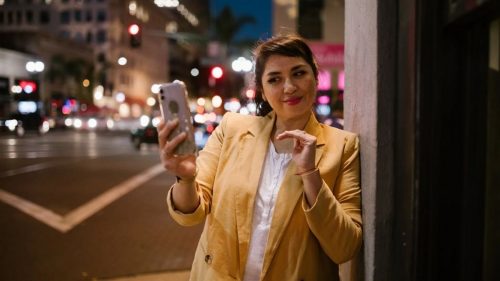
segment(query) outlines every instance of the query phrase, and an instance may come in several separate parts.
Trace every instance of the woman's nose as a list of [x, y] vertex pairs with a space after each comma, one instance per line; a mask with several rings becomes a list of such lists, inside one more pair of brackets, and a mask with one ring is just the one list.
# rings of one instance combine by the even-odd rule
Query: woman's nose
[[296, 87], [291, 80], [292, 79], [287, 78], [286, 80], [285, 78], [284, 88], [284, 92], [288, 94], [295, 92], [296, 88], [297, 89]]

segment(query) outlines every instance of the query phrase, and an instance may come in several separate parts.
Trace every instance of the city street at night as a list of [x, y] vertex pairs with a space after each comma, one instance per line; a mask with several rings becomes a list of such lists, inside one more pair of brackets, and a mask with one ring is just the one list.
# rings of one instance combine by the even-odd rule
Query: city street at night
[[189, 270], [202, 225], [186, 229], [174, 223], [168, 214], [165, 201], [167, 191], [174, 178], [166, 173], [160, 165], [157, 145], [144, 145], [140, 151], [135, 150], [127, 133], [120, 132], [81, 132], [69, 130], [65, 131], [52, 131], [44, 135], [28, 134], [21, 138], [6, 134], [0, 135], [0, 249], [0, 280], [96, 280], [120, 278], [171, 271]]
[[500, 8], [500, 0], [405, 0], [397, 1], [363, 0], [0, 0], [0, 281], [297, 281], [500, 281]]

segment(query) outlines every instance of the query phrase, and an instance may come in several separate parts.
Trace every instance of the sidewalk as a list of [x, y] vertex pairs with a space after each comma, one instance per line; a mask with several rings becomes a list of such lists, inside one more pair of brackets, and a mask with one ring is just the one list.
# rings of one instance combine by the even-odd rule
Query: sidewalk
[[109, 279], [101, 279], [99, 280], [106, 281], [188, 281], [189, 279], [189, 270], [184, 270], [186, 271], [179, 271], [160, 273], [147, 274], [141, 275], [124, 277]]

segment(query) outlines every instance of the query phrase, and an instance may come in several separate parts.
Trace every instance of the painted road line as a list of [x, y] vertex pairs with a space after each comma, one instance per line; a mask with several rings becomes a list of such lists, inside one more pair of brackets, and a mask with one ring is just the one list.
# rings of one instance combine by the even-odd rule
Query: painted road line
[[2, 172], [0, 172], [0, 178], [18, 175], [20, 174], [32, 172], [42, 170], [56, 165], [59, 163], [49, 162], [43, 162], [45, 163], [40, 163], [23, 167], [21, 168], [13, 169]]
[[41, 222], [46, 224], [64, 233], [70, 229], [63, 221], [63, 218], [59, 215], [50, 210], [5, 191], [0, 190], [0, 200], [9, 205], [33, 217]]
[[118, 199], [142, 185], [165, 170], [160, 163], [117, 185], [85, 204], [64, 216], [59, 215], [48, 209], [0, 189], [0, 200], [9, 205], [25, 213], [63, 233], [67, 232], [82, 222]]
[[65, 222], [73, 227], [99, 211], [116, 200], [135, 189], [159, 174], [165, 171], [162, 165], [158, 164], [114, 187], [71, 212], [64, 217]]

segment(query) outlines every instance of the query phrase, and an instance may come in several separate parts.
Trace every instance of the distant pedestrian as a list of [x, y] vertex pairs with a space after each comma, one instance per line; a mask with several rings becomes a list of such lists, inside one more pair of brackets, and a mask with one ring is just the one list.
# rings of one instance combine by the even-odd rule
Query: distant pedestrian
[[318, 81], [318, 69], [311, 51], [301, 37], [290, 35], [274, 37], [259, 44], [255, 50], [255, 79], [257, 100], [260, 104], [257, 116], [248, 116], [227, 112], [199, 155], [173, 155], [174, 148], [186, 138], [183, 134], [167, 142], [167, 138], [178, 122], [168, 122], [159, 126], [160, 154], [164, 167], [179, 179], [168, 191], [167, 200], [169, 212], [175, 221], [186, 226], [206, 222], [197, 248], [191, 272], [191, 280], [339, 280], [338, 265], [354, 257], [362, 244], [362, 227], [360, 206], [359, 141], [355, 134], [318, 123], [313, 111]]

